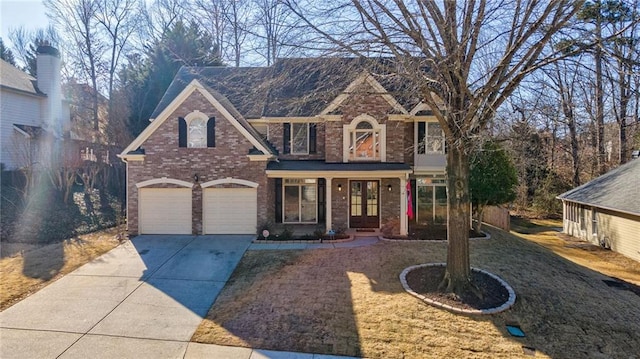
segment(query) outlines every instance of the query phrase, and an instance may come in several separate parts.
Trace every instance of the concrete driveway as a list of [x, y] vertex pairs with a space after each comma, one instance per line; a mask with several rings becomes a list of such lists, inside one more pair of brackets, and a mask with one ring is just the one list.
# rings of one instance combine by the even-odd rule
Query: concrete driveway
[[159, 358], [184, 357], [188, 342], [252, 241], [253, 236], [184, 236], [157, 235], [137, 237], [60, 279], [31, 296], [0, 313], [0, 358], [126, 358]]

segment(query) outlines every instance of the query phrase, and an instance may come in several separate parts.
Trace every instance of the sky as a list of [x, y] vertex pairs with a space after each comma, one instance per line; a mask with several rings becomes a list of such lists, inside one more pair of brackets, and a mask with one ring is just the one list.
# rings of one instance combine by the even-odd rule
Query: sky
[[49, 25], [49, 21], [45, 13], [45, 8], [41, 0], [0, 0], [0, 35], [7, 46], [10, 44], [9, 37], [10, 29], [14, 29], [23, 26], [30, 32], [39, 28], [45, 28]]

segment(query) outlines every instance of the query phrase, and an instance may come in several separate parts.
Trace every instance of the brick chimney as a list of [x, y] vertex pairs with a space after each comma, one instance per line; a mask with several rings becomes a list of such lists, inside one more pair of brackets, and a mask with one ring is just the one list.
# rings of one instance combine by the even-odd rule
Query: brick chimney
[[68, 119], [65, 120], [63, 113], [61, 79], [61, 61], [59, 51], [47, 42], [44, 42], [38, 46], [36, 51], [37, 71], [37, 86], [40, 91], [47, 95], [44, 106], [41, 109], [41, 117], [43, 121], [44, 128], [52, 132], [58, 136], [62, 136], [63, 130], [67, 125]]

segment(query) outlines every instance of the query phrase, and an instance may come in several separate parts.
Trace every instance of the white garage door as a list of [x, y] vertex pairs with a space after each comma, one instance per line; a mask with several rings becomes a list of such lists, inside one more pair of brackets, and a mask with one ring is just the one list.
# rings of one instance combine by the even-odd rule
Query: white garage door
[[143, 234], [192, 234], [192, 190], [188, 188], [140, 188], [139, 193], [139, 232]]
[[204, 234], [252, 234], [256, 232], [257, 218], [257, 190], [254, 188], [205, 188], [204, 193], [203, 204]]

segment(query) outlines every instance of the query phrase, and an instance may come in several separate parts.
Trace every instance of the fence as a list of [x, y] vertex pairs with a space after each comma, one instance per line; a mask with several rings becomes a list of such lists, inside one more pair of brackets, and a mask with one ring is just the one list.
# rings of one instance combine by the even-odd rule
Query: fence
[[497, 206], [488, 206], [484, 209], [483, 216], [483, 222], [497, 227], [506, 231], [510, 231], [510, 215], [508, 209]]

